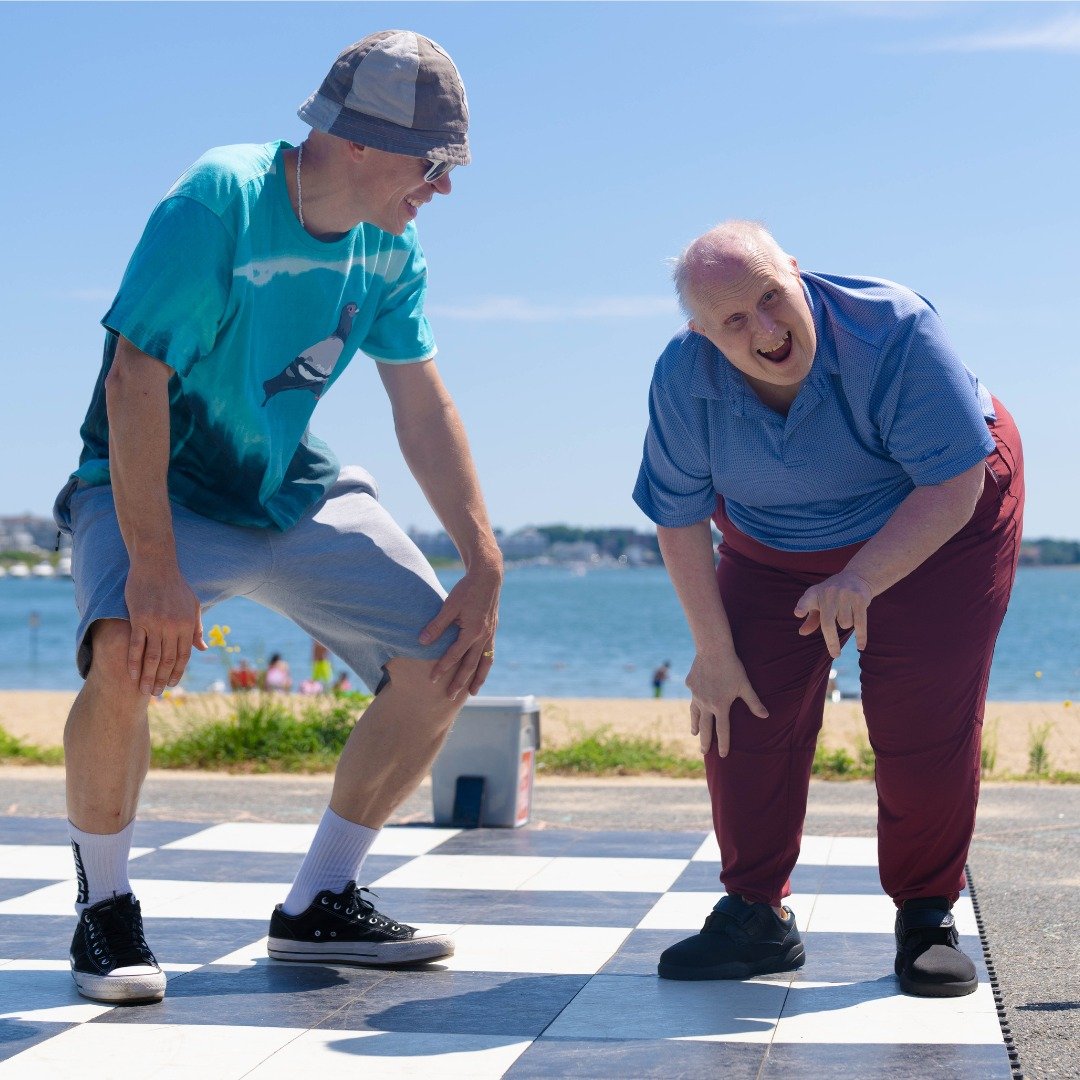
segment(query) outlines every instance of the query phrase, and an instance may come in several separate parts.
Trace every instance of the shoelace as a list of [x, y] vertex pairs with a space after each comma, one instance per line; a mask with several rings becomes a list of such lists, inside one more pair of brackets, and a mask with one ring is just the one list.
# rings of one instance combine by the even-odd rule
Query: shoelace
[[[136, 963], [155, 964], [155, 959], [145, 940], [142, 927], [141, 915], [134, 903], [118, 900], [97, 910], [84, 912], [83, 918], [86, 929], [88, 949], [105, 967], [125, 967]], [[126, 913], [120, 910], [122, 905], [129, 909]]]
[[[359, 894], [366, 893], [377, 898], [377, 894], [365, 887], [359, 887], [351, 882], [342, 895], [349, 895], [349, 905], [345, 910], [345, 915], [351, 917], [355, 915], [362, 921], [381, 929], [388, 929], [392, 932], [398, 932], [403, 928], [377, 911], [374, 905]], [[336, 910], [340, 905], [334, 904]]]

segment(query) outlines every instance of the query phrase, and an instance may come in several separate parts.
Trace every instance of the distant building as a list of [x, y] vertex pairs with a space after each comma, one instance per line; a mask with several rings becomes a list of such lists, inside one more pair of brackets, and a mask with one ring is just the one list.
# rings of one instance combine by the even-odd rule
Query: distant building
[[550, 545], [546, 537], [538, 529], [531, 527], [525, 527], [505, 536], [498, 535], [500, 547], [505, 557], [512, 560], [529, 559], [548, 554]]
[[[52, 518], [24, 515], [0, 517], [0, 551], [23, 552], [42, 552], [55, 550], [57, 542], [57, 530]], [[63, 536], [62, 550], [70, 548], [69, 537]]]
[[599, 557], [599, 548], [597, 544], [588, 540], [580, 540], [578, 541], [557, 541], [551, 544], [550, 554], [553, 559], [559, 562], [589, 562]]

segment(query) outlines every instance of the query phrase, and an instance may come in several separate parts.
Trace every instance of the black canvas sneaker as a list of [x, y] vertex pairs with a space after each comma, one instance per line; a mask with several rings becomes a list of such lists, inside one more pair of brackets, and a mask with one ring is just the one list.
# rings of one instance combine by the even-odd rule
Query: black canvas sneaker
[[145, 940], [139, 903], [131, 893], [115, 896], [86, 908], [81, 915], [71, 945], [70, 956], [72, 975], [79, 993], [88, 999], [113, 1004], [135, 1004], [161, 1001], [165, 993], [166, 978]]
[[290, 961], [325, 963], [346, 963], [377, 967], [423, 963], [454, 955], [454, 942], [449, 936], [418, 936], [416, 928], [395, 921], [377, 911], [361, 894], [370, 891], [350, 882], [340, 894], [325, 890], [319, 893], [305, 911], [296, 916], [288, 916], [278, 904], [271, 917], [267, 950], [271, 958]]
[[748, 902], [739, 896], [725, 895], [716, 905], [706, 920], [701, 932], [677, 943], [662, 952], [658, 966], [658, 975], [662, 978], [678, 980], [743, 979], [758, 975], [793, 970], [804, 966], [805, 954], [793, 913], [785, 907], [786, 919], [780, 919], [769, 904]]
[[902, 990], [910, 995], [932, 997], [952, 997], [972, 994], [977, 988], [978, 982], [974, 963], [959, 949], [959, 937], [949, 901], [943, 897], [907, 900], [897, 913], [895, 927], [897, 946], [895, 969]]

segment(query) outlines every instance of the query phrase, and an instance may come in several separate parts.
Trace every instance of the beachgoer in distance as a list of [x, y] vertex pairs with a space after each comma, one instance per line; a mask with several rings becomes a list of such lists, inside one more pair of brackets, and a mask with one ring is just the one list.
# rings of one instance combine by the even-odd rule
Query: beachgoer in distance
[[241, 659], [235, 668], [230, 669], [229, 678], [230, 689], [234, 691], [250, 691], [258, 686], [259, 674], [246, 659]]
[[271, 692], [288, 692], [292, 687], [292, 679], [289, 666], [280, 653], [273, 653], [270, 658], [262, 679], [264, 689]]
[[347, 693], [352, 691], [352, 685], [347, 671], [341, 671], [334, 681], [331, 690], [332, 693]]
[[659, 667], [654, 670], [652, 677], [653, 694], [655, 698], [661, 698], [664, 685], [670, 676], [670, 661], [665, 660]]
[[[377, 911], [357, 886], [365, 854], [392, 810], [426, 774], [468, 692], [478, 692], [491, 667], [502, 567], [460, 418], [436, 370], [435, 343], [424, 309], [426, 265], [413, 222], [436, 195], [450, 195], [452, 167], [469, 163], [467, 103], [459, 74], [443, 48], [414, 32], [394, 30], [372, 35], [345, 49], [298, 115], [312, 129], [298, 147], [286, 142], [213, 148], [183, 174], [155, 209], [107, 315], [104, 361], [86, 420], [80, 466], [56, 502], [57, 520], [74, 534], [80, 615], [77, 663], [85, 681], [65, 733], [69, 815], [79, 881], [71, 970], [83, 996], [118, 1004], [162, 998], [166, 980], [144, 938], [139, 904], [131, 892], [126, 865], [139, 792], [149, 758], [147, 700], [181, 680], [192, 648], [204, 648], [200, 611], [238, 593], [293, 617], [353, 669], [378, 696], [359, 720], [341, 756], [330, 802], [289, 894], [270, 918], [269, 953], [274, 959], [313, 962], [333, 958], [374, 966], [431, 961], [453, 953], [451, 937], [424, 934]], [[459, 551], [467, 572], [447, 595], [415, 545], [380, 506], [374, 479], [361, 468], [344, 468], [308, 427], [312, 410], [359, 350], [377, 361], [404, 456]]]
[[311, 681], [321, 683], [325, 688], [331, 684], [333, 677], [332, 667], [330, 659], [330, 652], [325, 645], [318, 641], [313, 639], [312, 644], [312, 654]]
[[[963, 887], [980, 780], [980, 736], [992, 651], [1007, 605], [1018, 557], [1024, 492], [1021, 444], [1011, 416], [959, 360], [932, 305], [908, 289], [884, 280], [803, 272], [762, 226], [729, 221], [694, 241], [675, 263], [675, 285], [690, 321], [661, 354], [652, 379], [649, 426], [634, 500], [657, 525], [660, 547], [695, 641], [696, 656], [688, 676], [691, 727], [703, 750], [726, 891], [700, 933], [667, 949], [660, 958], [659, 975], [676, 979], [737, 978], [800, 967], [805, 957], [793, 914], [782, 905], [797, 858], [811, 770], [831, 665], [852, 632], [861, 653], [862, 701], [876, 760], [880, 881], [897, 906], [895, 970], [905, 993], [956, 997], [976, 990], [975, 966], [959, 949], [951, 908]], [[723, 536], [714, 572], [710, 516]]]

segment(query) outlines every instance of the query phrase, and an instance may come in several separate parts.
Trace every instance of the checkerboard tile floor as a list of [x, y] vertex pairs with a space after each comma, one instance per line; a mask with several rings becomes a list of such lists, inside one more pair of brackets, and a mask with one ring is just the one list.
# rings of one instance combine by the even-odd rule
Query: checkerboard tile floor
[[115, 1009], [79, 998], [67, 969], [76, 884], [63, 820], [0, 818], [0, 1078], [72, 1075], [84, 1080], [138, 1076], [218, 1078], [431, 1076], [436, 1077], [779, 1077], [1010, 1078], [1011, 1074], [970, 902], [964, 897], [955, 908], [964, 948], [980, 969], [979, 992], [961, 999], [929, 1000], [902, 996], [892, 975], [894, 910], [878, 883], [873, 839], [806, 836], [790, 899], [806, 942], [807, 964], [797, 973], [737, 982], [678, 983], [656, 979], [656, 960], [663, 947], [698, 929], [719, 893], [716, 840], [702, 833], [477, 830], [395, 827], [383, 831], [364, 871], [380, 908], [417, 925], [456, 935], [457, 955], [425, 970], [389, 971], [270, 962], [264, 950], [269, 912], [283, 897], [315, 830], [315, 825], [137, 823], [130, 875], [143, 908], [148, 938], [170, 981], [162, 1004]]

